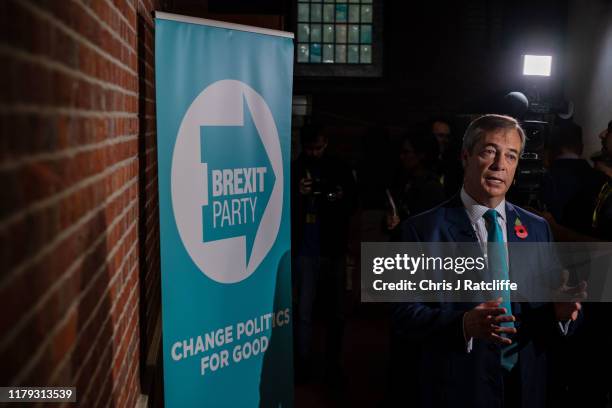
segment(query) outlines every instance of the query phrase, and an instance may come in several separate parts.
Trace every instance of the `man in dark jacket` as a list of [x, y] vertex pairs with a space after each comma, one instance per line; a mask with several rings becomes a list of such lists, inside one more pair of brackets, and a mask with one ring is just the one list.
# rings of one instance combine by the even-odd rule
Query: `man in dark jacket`
[[[413, 392], [407, 396], [406, 406], [416, 407], [517, 408], [543, 408], [546, 403], [546, 348], [552, 336], [568, 335], [577, 317], [581, 305], [575, 302], [548, 304], [522, 303], [511, 302], [508, 297], [478, 304], [464, 303], [403, 303], [394, 310], [393, 323], [397, 337], [405, 339], [404, 346], [410, 350], [412, 361], [407, 369], [415, 373], [407, 387], [413, 386]], [[430, 211], [409, 219], [402, 224], [404, 242], [475, 242], [488, 248], [488, 270], [508, 274], [520, 269], [525, 273], [537, 273], [539, 268], [546, 266], [546, 256], [513, 257], [510, 248], [504, 256], [498, 249], [511, 242], [549, 242], [552, 238], [546, 220], [505, 201], [505, 195], [512, 182], [525, 141], [524, 133], [516, 121], [508, 116], [486, 115], [475, 120], [468, 128], [464, 137], [462, 157], [465, 170], [464, 184], [460, 194]]]
[[306, 126], [301, 133], [302, 152], [292, 167], [292, 248], [298, 297], [296, 332], [297, 358], [297, 375], [299, 379], [309, 376], [312, 367], [310, 359], [313, 324], [313, 310], [318, 288], [322, 288], [325, 313], [327, 317], [326, 374], [328, 380], [335, 381], [341, 377], [340, 355], [344, 322], [345, 257], [348, 238], [349, 218], [354, 204], [355, 184], [350, 170], [341, 162], [328, 156], [326, 152], [328, 140], [322, 129], [312, 126]]
[[551, 212], [557, 223], [585, 234], [591, 233], [592, 216], [597, 195], [603, 183], [603, 177], [581, 156], [583, 151], [582, 128], [572, 122], [558, 125], [552, 134], [549, 150], [550, 159], [549, 176], [543, 186], [543, 200], [546, 205], [547, 210]]

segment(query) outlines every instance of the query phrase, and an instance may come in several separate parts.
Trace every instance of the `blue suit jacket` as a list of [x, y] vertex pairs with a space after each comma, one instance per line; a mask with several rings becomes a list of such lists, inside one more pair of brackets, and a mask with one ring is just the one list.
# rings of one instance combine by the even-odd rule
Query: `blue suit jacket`
[[[409, 370], [405, 385], [414, 387], [410, 399], [416, 402], [409, 407], [453, 407], [486, 408], [503, 407], [503, 373], [500, 362], [500, 346], [486, 341], [474, 339], [472, 351], [467, 353], [463, 330], [463, 314], [474, 307], [476, 303], [403, 303], [394, 308], [392, 323], [395, 347], [391, 349], [403, 353]], [[520, 349], [518, 362], [514, 369], [518, 371], [521, 384], [523, 407], [544, 407], [546, 403], [546, 349], [552, 337], [561, 335], [551, 304], [513, 303], [512, 307], [518, 333], [513, 339]], [[452, 199], [429, 211], [406, 220], [402, 225], [403, 242], [478, 242], [459, 195]], [[547, 242], [553, 239], [546, 220], [507, 202], [506, 207], [508, 241]], [[517, 238], [514, 227], [517, 216], [529, 232], [525, 239]], [[510, 251], [510, 272], [512, 273], [513, 259]]]

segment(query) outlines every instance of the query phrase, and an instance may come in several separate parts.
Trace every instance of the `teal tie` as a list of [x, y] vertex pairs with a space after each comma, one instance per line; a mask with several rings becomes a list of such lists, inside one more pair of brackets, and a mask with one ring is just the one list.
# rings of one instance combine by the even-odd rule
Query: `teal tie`
[[[499, 214], [495, 209], [489, 209], [483, 217], [487, 223], [488, 240], [487, 247], [487, 254], [489, 270], [493, 279], [498, 279], [505, 280], [509, 279], [509, 268], [507, 260], [502, 230], [497, 219]], [[515, 343], [508, 346], [502, 346], [501, 363], [503, 368], [510, 372], [517, 361], [518, 357]], [[512, 310], [509, 290], [499, 292], [495, 295], [503, 297], [503, 301], [500, 306], [506, 309], [508, 314], [512, 314]], [[503, 322], [499, 326], [510, 327], [514, 327], [514, 322]]]

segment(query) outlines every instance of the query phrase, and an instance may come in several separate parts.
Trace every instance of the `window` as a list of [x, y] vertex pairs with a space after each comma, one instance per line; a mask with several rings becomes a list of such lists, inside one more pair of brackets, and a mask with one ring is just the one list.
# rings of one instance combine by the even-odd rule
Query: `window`
[[[296, 62], [304, 68], [297, 74], [314, 75], [345, 75], [376, 74], [377, 70], [371, 69], [380, 65], [380, 56], [378, 43], [380, 42], [380, 20], [377, 0], [298, 0], [296, 16]], [[331, 67], [335, 65], [342, 65], [346, 69], [340, 70]]]
[[372, 45], [373, 7], [372, 0], [345, 0], [345, 2], [334, 2], [334, 0], [299, 0], [297, 15], [297, 62], [306, 63], [372, 64]]

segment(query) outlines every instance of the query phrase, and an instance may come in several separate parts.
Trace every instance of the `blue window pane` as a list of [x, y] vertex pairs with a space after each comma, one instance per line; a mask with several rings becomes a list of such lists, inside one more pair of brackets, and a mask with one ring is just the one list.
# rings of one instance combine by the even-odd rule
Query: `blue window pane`
[[323, 21], [326, 22], [333, 22], [334, 20], [334, 15], [335, 9], [334, 5], [324, 5], [323, 8]]
[[349, 14], [348, 21], [352, 23], [358, 23], [359, 21], [359, 13], [360, 13], [359, 9], [359, 5], [350, 5], [349, 8]]
[[336, 37], [335, 42], [340, 43], [346, 43], [347, 39], [347, 26], [344, 24], [337, 24], [336, 27]]
[[301, 22], [308, 22], [309, 20], [309, 5], [307, 4], [298, 4], [298, 21]]
[[355, 45], [352, 45], [348, 47], [348, 63], [358, 63], [359, 61], [359, 46]]
[[349, 27], [348, 38], [348, 42], [351, 43], [358, 43], [359, 41], [359, 25], [350, 25]]
[[346, 22], [347, 20], [347, 12], [348, 12], [347, 8], [348, 8], [346, 4], [337, 4], [336, 7], [336, 22]]
[[310, 21], [316, 22], [320, 22], [322, 17], [322, 6], [319, 4], [313, 4], [311, 5], [310, 14]]
[[324, 25], [323, 28], [323, 42], [329, 43], [334, 42], [334, 25], [330, 24], [331, 25]]
[[321, 25], [319, 24], [313, 24], [310, 26], [311, 30], [310, 41], [313, 42], [321, 42]]
[[324, 45], [323, 46], [323, 63], [333, 63], [334, 61], [334, 46], [331, 44], [326, 44]]
[[364, 23], [371, 23], [372, 21], [372, 6], [370, 5], [365, 5], [361, 6], [361, 22]]
[[311, 44], [310, 49], [310, 62], [321, 62], [321, 44], [315, 43], [316, 44]]
[[298, 62], [306, 63], [309, 62], [309, 45], [307, 44], [298, 44], [297, 51], [297, 58]]
[[372, 26], [370, 25], [362, 25], [361, 28], [361, 37], [360, 35], [361, 40], [360, 42], [364, 44], [371, 44], [372, 42]]
[[367, 63], [367, 64], [371, 63], [372, 56], [371, 53], [371, 46], [367, 45], [362, 45], [361, 47], [361, 51], [360, 62], [363, 63]]
[[309, 40], [309, 33], [310, 29], [308, 24], [306, 24], [300, 23], [302, 24], [298, 24], [298, 34], [297, 32], [298, 41], [303, 42], [308, 42]]
[[346, 45], [337, 45], [336, 48], [336, 52], [335, 59], [336, 63], [346, 63], [346, 59], [347, 49]]

